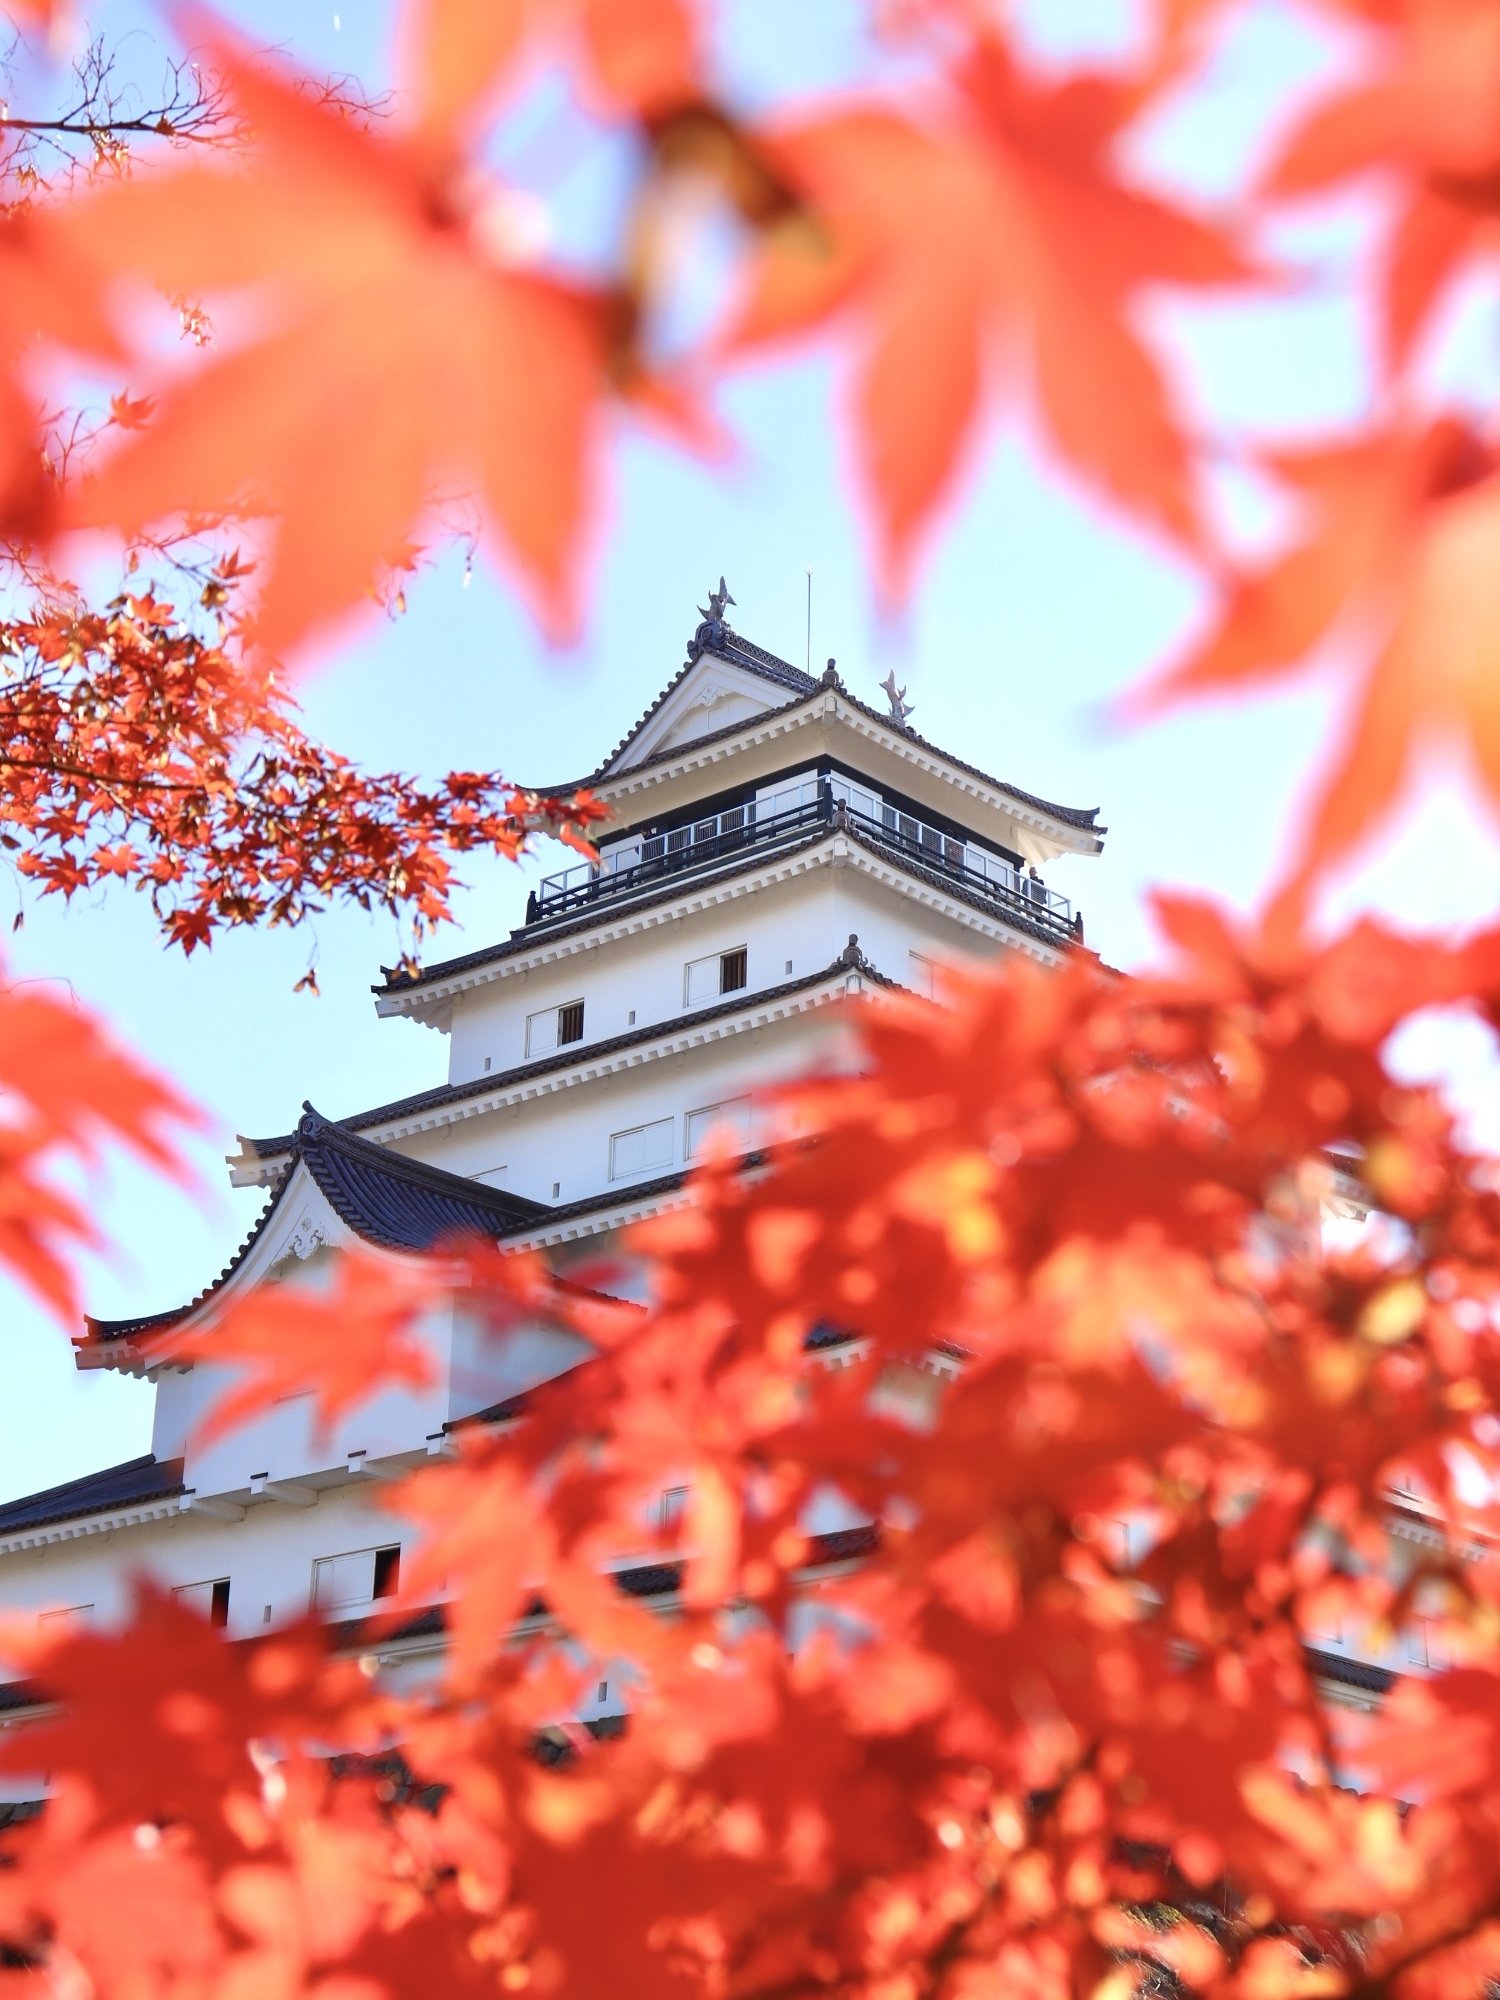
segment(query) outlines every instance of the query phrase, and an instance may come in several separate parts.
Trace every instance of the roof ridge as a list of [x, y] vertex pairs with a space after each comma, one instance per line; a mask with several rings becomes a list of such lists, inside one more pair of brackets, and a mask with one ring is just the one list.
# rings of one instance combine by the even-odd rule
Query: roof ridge
[[[317, 1188], [342, 1223], [363, 1240], [382, 1248], [417, 1251], [466, 1226], [462, 1211], [476, 1212], [495, 1225], [494, 1233], [529, 1226], [550, 1212], [547, 1204], [495, 1188], [368, 1141], [325, 1117], [305, 1101], [287, 1171], [279, 1180], [254, 1225], [217, 1277], [185, 1304], [152, 1314], [112, 1320], [87, 1317], [87, 1336], [77, 1344], [106, 1343], [177, 1324], [222, 1290], [244, 1263], [292, 1185], [296, 1165], [304, 1165]], [[447, 1197], [459, 1213], [449, 1229], [429, 1212], [424, 1223], [437, 1225], [426, 1244], [403, 1242], [389, 1223], [358, 1208], [354, 1192], [330, 1167], [332, 1157], [433, 1196]]]
[[[792, 713], [819, 694], [832, 691], [863, 715], [1017, 802], [1032, 807], [1076, 830], [1102, 836], [1109, 830], [1097, 823], [1101, 808], [1070, 807], [1030, 792], [969, 762], [904, 724], [899, 725], [851, 692], [841, 679], [828, 683], [805, 676], [800, 669], [790, 668], [798, 682], [780, 682], [792, 688], [792, 698], [759, 715], [728, 722], [685, 743], [655, 750], [611, 776], [622, 777], [696, 748], [756, 727], [771, 717]], [[607, 773], [607, 765], [570, 785], [553, 788], [563, 795], [601, 780]], [[611, 763], [643, 724], [645, 717], [611, 754]]]
[[464, 1191], [465, 1197], [481, 1208], [492, 1208], [507, 1221], [516, 1221], [516, 1210], [531, 1211], [538, 1217], [548, 1212], [548, 1204], [500, 1189], [399, 1152], [359, 1136], [345, 1121], [330, 1120], [304, 1099], [303, 1114], [296, 1131], [297, 1151], [338, 1213], [338, 1203], [323, 1185], [311, 1155], [318, 1150], [329, 1150], [370, 1165], [385, 1176], [439, 1192]]
[[556, 797], [580, 790], [601, 779], [635, 736], [645, 727], [703, 658], [718, 658], [777, 683], [792, 687], [799, 692], [811, 692], [818, 684], [811, 676], [720, 622], [716, 631], [710, 622], [701, 623], [688, 646], [686, 660], [594, 770], [583, 777], [559, 784], [527, 788], [541, 796]]
[[185, 1304], [148, 1314], [111, 1319], [85, 1315], [85, 1334], [74, 1338], [75, 1349], [80, 1350], [90, 1345], [106, 1343], [172, 1325], [186, 1317], [218, 1292], [241, 1266], [265, 1230], [287, 1191], [292, 1179], [289, 1172], [275, 1186], [246, 1234], [217, 1275]]

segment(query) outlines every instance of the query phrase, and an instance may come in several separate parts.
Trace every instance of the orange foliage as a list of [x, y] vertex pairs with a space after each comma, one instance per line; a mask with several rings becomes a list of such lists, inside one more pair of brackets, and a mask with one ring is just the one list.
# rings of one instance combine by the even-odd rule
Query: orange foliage
[[77, 1316], [78, 1298], [69, 1258], [99, 1241], [86, 1205], [58, 1179], [58, 1168], [92, 1165], [107, 1145], [127, 1146], [162, 1169], [177, 1167], [175, 1141], [193, 1115], [181, 1096], [116, 1047], [81, 1009], [32, 986], [0, 986], [0, 1271], [25, 1283], [64, 1320]]
[[[1130, 125], [1227, 0], [1164, 0], [1138, 71], [1042, 81], [978, 0], [910, 0], [874, 10], [916, 85], [741, 117], [709, 94], [701, 13], [683, 0], [425, 0], [403, 26], [410, 128], [375, 132], [216, 40], [256, 154], [140, 172], [10, 217], [0, 238], [0, 510], [31, 530], [265, 515], [273, 526], [255, 628], [195, 637], [143, 589], [99, 617], [49, 610], [9, 628], [40, 706], [12, 735], [7, 808], [29, 870], [60, 891], [113, 876], [186, 887], [163, 918], [183, 944], [340, 887], [441, 916], [448, 845], [514, 848], [538, 821], [584, 840], [591, 817], [472, 778], [396, 806], [397, 780], [324, 779], [263, 659], [353, 605], [451, 481], [477, 492], [508, 561], [553, 626], [569, 621], [607, 407], [647, 407], [695, 435], [696, 405], [648, 362], [661, 265], [622, 240], [618, 275], [583, 284], [528, 247], [478, 161], [488, 113], [539, 60], [569, 64], [583, 100], [639, 142], [628, 236], [681, 172], [703, 174], [743, 227], [739, 306], [703, 368], [790, 332], [855, 348], [857, 448], [886, 591], [897, 595], [993, 393], [995, 353], [1024, 359], [1048, 432], [1073, 466], [1213, 569], [1222, 594], [1205, 638], [1136, 697], [1137, 709], [1275, 680], [1345, 638], [1361, 692], [1274, 920], [1238, 927], [1204, 904], [1162, 900], [1167, 967], [1127, 980], [1090, 959], [955, 973], [945, 1007], [885, 998], [858, 1014], [856, 1071], [786, 1085], [788, 1143], [755, 1172], [710, 1154], [685, 1206], [635, 1230], [651, 1303], [628, 1307], [468, 1245], [420, 1267], [347, 1257], [327, 1292], [281, 1283], [145, 1357], [239, 1364], [213, 1433], [305, 1389], [324, 1428], [368, 1396], [428, 1381], [427, 1311], [453, 1295], [494, 1332], [544, 1321], [584, 1337], [592, 1355], [386, 1495], [418, 1533], [396, 1596], [343, 1651], [441, 1615], [450, 1639], [437, 1679], [390, 1692], [311, 1624], [232, 1644], [147, 1585], [122, 1633], [0, 1629], [0, 1653], [57, 1708], [0, 1748], [0, 1769], [51, 1773], [49, 1810], [5, 1839], [0, 1984], [107, 2000], [362, 2000], [421, 1993], [660, 1994], [691, 2000], [1124, 2000], [1133, 1992], [1460, 2000], [1500, 1982], [1500, 1587], [1491, 1553], [1500, 1525], [1500, 1165], [1465, 1146], [1441, 1091], [1392, 1074], [1390, 1036], [1423, 1009], [1460, 1007], [1500, 1033], [1500, 934], [1411, 939], [1369, 922], [1315, 944], [1300, 924], [1317, 883], [1391, 810], [1425, 733], [1457, 730], [1500, 799], [1500, 528], [1493, 449], [1478, 425], [1384, 404], [1347, 438], [1268, 460], [1304, 515], [1284, 553], [1256, 567], [1226, 564], [1198, 498], [1199, 444], [1136, 318], [1156, 286], [1220, 287], [1251, 275], [1238, 243], [1125, 173]], [[1500, 15], [1493, 0], [1331, 0], [1361, 31], [1369, 74], [1302, 121], [1258, 196], [1269, 204], [1381, 168], [1397, 190], [1380, 312], [1392, 371], [1405, 369], [1441, 296], [1494, 242]], [[114, 1142], [163, 1164], [185, 1107], [55, 999], [0, 990], [0, 1260], [64, 1312], [88, 1217], [58, 1177]], [[32, 361], [136, 349], [128, 295], [144, 278], [174, 295], [256, 297], [240, 341], [119, 396], [96, 470], [39, 480]], [[1456, 1666], [1340, 1722], [1319, 1697], [1318, 1639], [1332, 1625], [1396, 1631], [1420, 1601]], [[1323, 1239], [1319, 1205], [1355, 1175], [1382, 1220], [1348, 1247]], [[616, 1736], [568, 1721], [603, 1669], [629, 1681], [629, 1726]], [[244, 746], [258, 747], [294, 836], [272, 838], [242, 797]], [[865, 1526], [829, 1538], [806, 1524], [829, 1494]], [[349, 861], [323, 859], [307, 825], [326, 809]], [[665, 1478], [690, 1489], [681, 1519], [652, 1524]], [[77, 744], [76, 789], [40, 752]]]

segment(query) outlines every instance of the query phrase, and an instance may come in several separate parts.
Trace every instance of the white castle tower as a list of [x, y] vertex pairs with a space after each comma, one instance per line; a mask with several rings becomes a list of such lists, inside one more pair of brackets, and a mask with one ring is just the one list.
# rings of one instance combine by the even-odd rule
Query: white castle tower
[[[208, 1321], [232, 1298], [267, 1279], [315, 1279], [319, 1265], [356, 1240], [403, 1260], [462, 1230], [569, 1259], [599, 1251], [622, 1226], [683, 1198], [684, 1173], [711, 1127], [728, 1128], [746, 1152], [757, 1144], [756, 1090], [827, 1055], [849, 1000], [883, 984], [932, 991], [933, 967], [949, 957], [1019, 952], [1050, 964], [1083, 938], [1080, 918], [1041, 875], [1057, 858], [1101, 852], [1097, 812], [1051, 804], [930, 743], [912, 729], [903, 692], [888, 678], [885, 709], [855, 697], [830, 664], [815, 679], [733, 632], [722, 578], [676, 675], [593, 773], [553, 792], [590, 788], [610, 809], [597, 867], [583, 863], [544, 880], [508, 938], [414, 972], [390, 972], [374, 990], [379, 1014], [412, 1016], [448, 1038], [447, 1080], [416, 1096], [331, 1118], [307, 1105], [294, 1131], [242, 1141], [231, 1179], [269, 1191], [263, 1214], [220, 1276], [190, 1304], [140, 1318], [91, 1324], [78, 1364], [145, 1372], [142, 1335]], [[314, 1437], [306, 1399], [294, 1399], [208, 1447], [193, 1432], [227, 1377], [216, 1367], [158, 1369], [152, 1452], [71, 1484], [0, 1506], [0, 1605], [109, 1624], [125, 1615], [130, 1575], [144, 1569], [190, 1596], [233, 1634], [248, 1637], [317, 1606], [357, 1637], [360, 1614], [394, 1586], [401, 1558], [396, 1523], [369, 1504], [377, 1481], [443, 1451], [455, 1424], [511, 1421], [525, 1389], [581, 1359], [581, 1349], [554, 1336], [513, 1339], [495, 1353], [454, 1312], [429, 1330], [437, 1377], [425, 1393], [386, 1393], [352, 1413], [331, 1438]], [[443, 1643], [440, 1606], [379, 1648], [393, 1672], [431, 1659]], [[620, 1570], [622, 1588], [670, 1599], [676, 1576], [662, 1563]], [[826, 1564], [858, 1555], [858, 1524], [828, 1522], [814, 1552]], [[0, 1687], [0, 1707], [24, 1715], [37, 1691]]]

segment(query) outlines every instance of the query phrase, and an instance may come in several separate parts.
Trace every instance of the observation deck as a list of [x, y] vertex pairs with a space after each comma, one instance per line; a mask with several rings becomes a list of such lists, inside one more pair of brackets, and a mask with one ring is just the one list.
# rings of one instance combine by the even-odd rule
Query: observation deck
[[742, 803], [663, 831], [626, 838], [602, 851], [599, 864], [582, 863], [544, 878], [527, 899], [526, 930], [546, 927], [715, 870], [727, 861], [801, 840], [822, 826], [842, 824], [878, 848], [992, 907], [998, 917], [1018, 920], [1052, 935], [1058, 945], [1083, 942], [1082, 920], [1067, 898], [993, 850], [934, 826], [869, 789], [834, 773], [806, 777], [778, 788], [772, 799]]

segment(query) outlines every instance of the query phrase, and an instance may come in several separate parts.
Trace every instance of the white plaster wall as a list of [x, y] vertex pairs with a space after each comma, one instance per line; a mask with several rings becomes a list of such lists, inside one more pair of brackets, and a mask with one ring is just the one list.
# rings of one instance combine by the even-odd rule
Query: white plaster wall
[[[684, 1166], [686, 1113], [753, 1092], [809, 1066], [826, 1049], [833, 1018], [826, 1008], [804, 1014], [540, 1095], [525, 1102], [399, 1140], [399, 1151], [458, 1174], [483, 1177], [492, 1184], [542, 1201], [564, 1203], [616, 1191], [627, 1196], [633, 1185]], [[609, 1171], [610, 1135], [669, 1117], [676, 1125], [671, 1160], [635, 1177], [611, 1181]]]
[[690, 960], [745, 945], [750, 990], [763, 989], [826, 967], [845, 945], [848, 930], [840, 931], [833, 870], [821, 868], [756, 893], [739, 890], [711, 909], [655, 923], [651, 928], [602, 944], [588, 933], [580, 934], [576, 949], [561, 961], [513, 972], [456, 996], [451, 1034], [450, 1081], [467, 1082], [483, 1075], [486, 1055], [494, 1073], [525, 1063], [525, 1022], [531, 1014], [581, 998], [585, 1001], [585, 1046], [684, 1013], [685, 967]]
[[455, 1316], [451, 1365], [446, 1387], [449, 1419], [470, 1415], [567, 1371], [592, 1352], [586, 1341], [548, 1328], [517, 1328], [498, 1333], [460, 1310]]
[[[364, 1451], [371, 1459], [424, 1448], [427, 1437], [439, 1430], [450, 1412], [448, 1383], [452, 1370], [453, 1310], [446, 1300], [431, 1311], [415, 1330], [431, 1359], [432, 1379], [426, 1389], [388, 1388], [339, 1418], [325, 1433], [319, 1434], [310, 1393], [282, 1400], [213, 1442], [203, 1442], [198, 1429], [215, 1402], [239, 1380], [241, 1370], [200, 1363], [188, 1370], [166, 1370], [158, 1381], [153, 1450], [159, 1459], [185, 1456], [185, 1482], [201, 1494], [228, 1494], [245, 1488], [253, 1476], [263, 1474], [273, 1480], [344, 1466], [350, 1452]], [[326, 1280], [334, 1252], [325, 1250], [279, 1283], [290, 1289]]]
[[93, 1604], [95, 1626], [106, 1630], [126, 1621], [134, 1575], [145, 1574], [168, 1587], [230, 1577], [229, 1633], [245, 1637], [306, 1614], [311, 1603], [312, 1565], [316, 1558], [377, 1546], [403, 1545], [413, 1538], [399, 1521], [378, 1509], [380, 1482], [366, 1476], [321, 1491], [314, 1506], [297, 1509], [269, 1499], [251, 1503], [241, 1522], [218, 1521], [190, 1511], [171, 1518], [0, 1557], [0, 1599], [11, 1612]]
[[580, 933], [576, 949], [560, 961], [507, 973], [455, 997], [450, 1049], [450, 1082], [470, 1082], [489, 1072], [497, 1074], [524, 1063], [527, 1017], [581, 998], [585, 1002], [584, 1047], [656, 1022], [671, 1020], [685, 1011], [685, 967], [692, 960], [745, 945], [750, 993], [826, 968], [843, 949], [852, 931], [877, 969], [904, 984], [910, 978], [910, 949], [937, 956], [990, 955], [1003, 948], [967, 924], [866, 876], [858, 868], [829, 861], [793, 878], [748, 891], [727, 883], [728, 899], [707, 910], [665, 919], [627, 937], [601, 943], [591, 933]]

